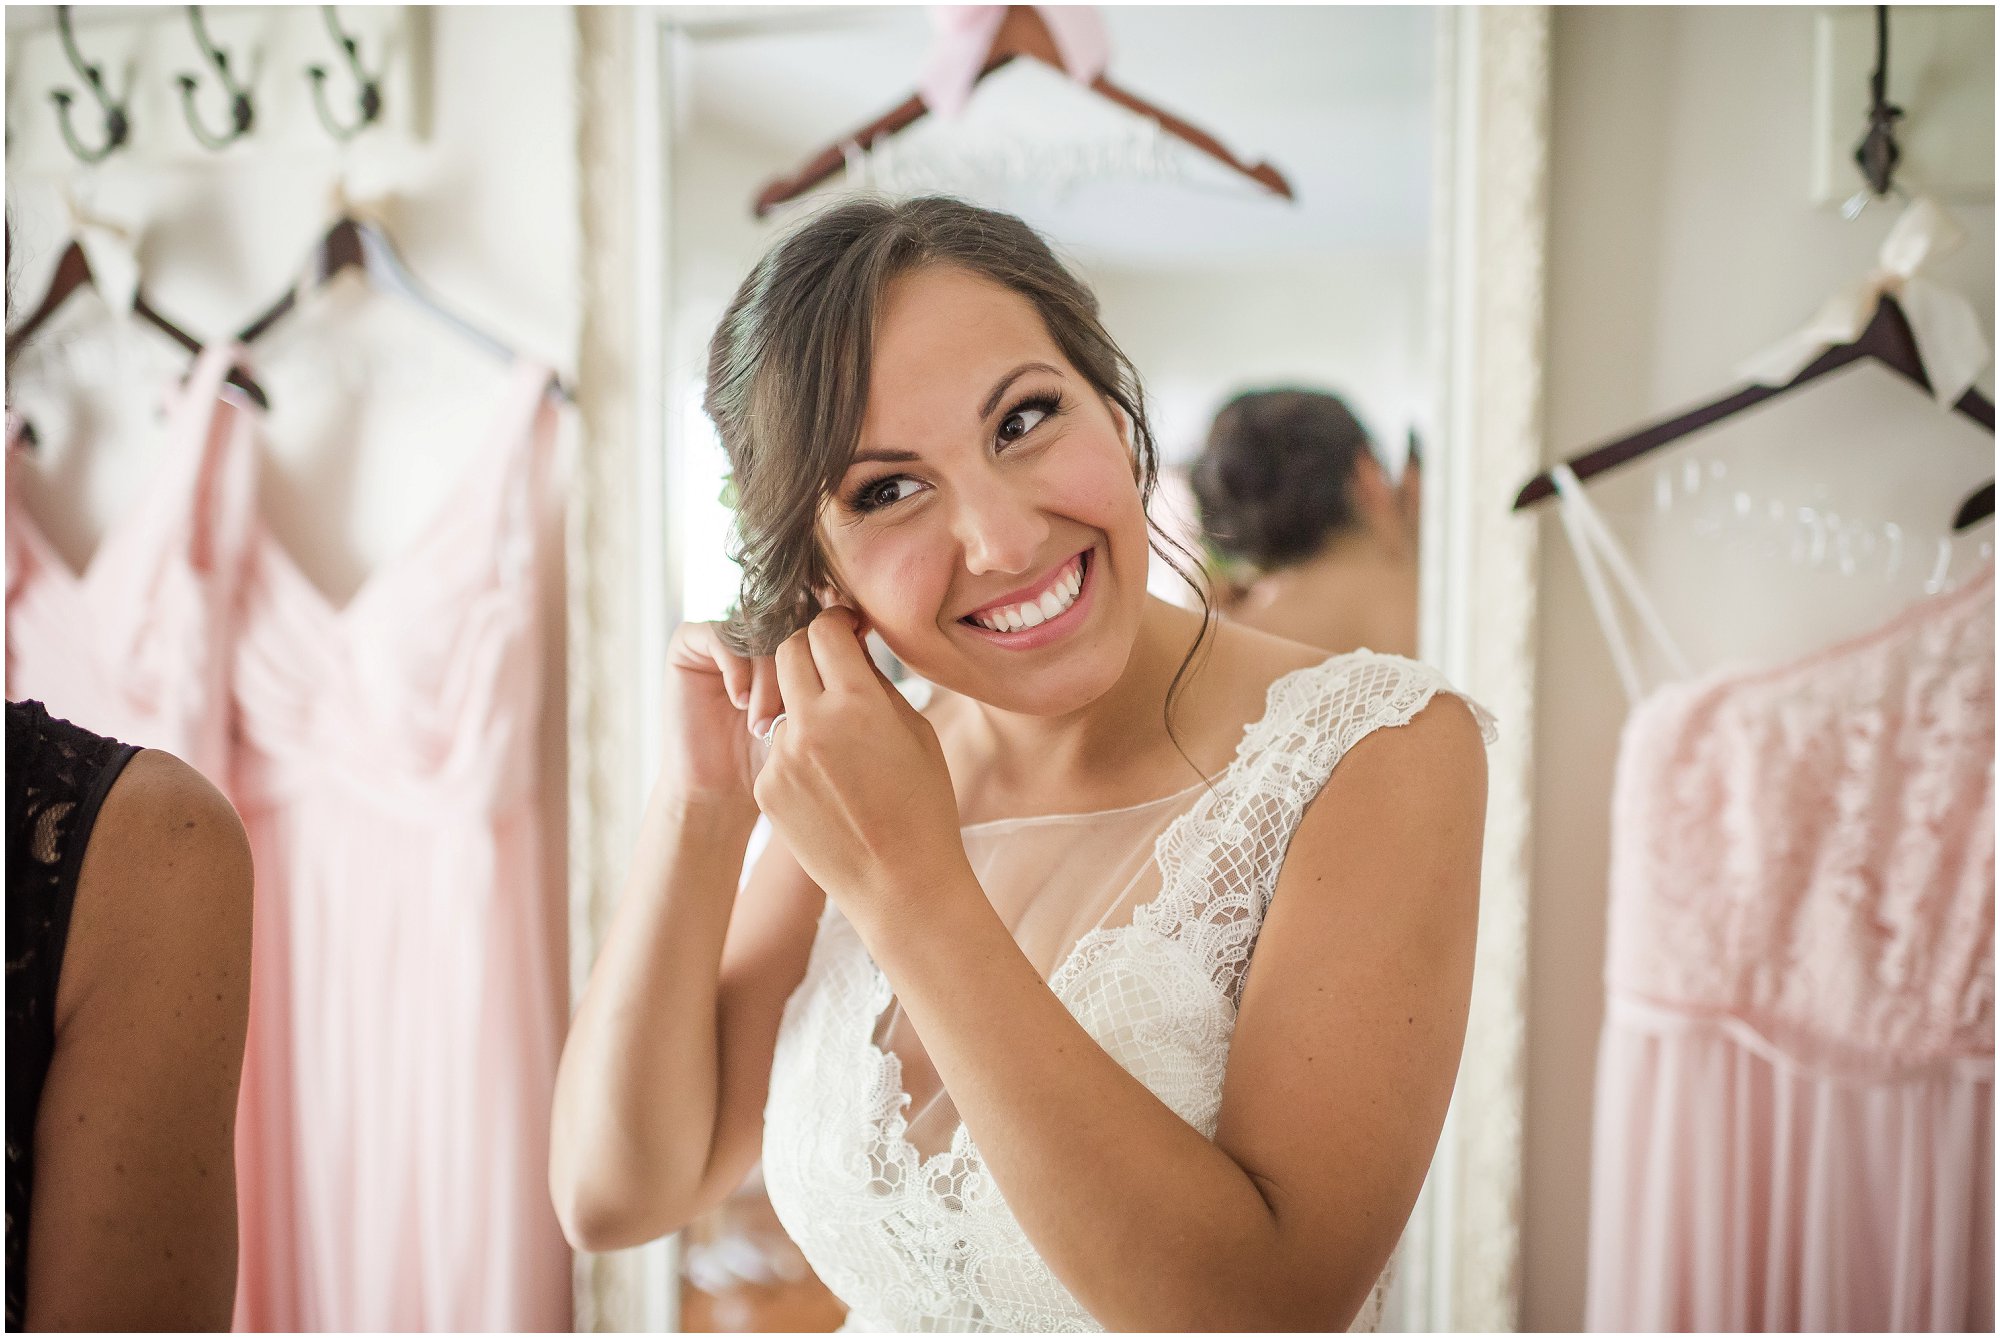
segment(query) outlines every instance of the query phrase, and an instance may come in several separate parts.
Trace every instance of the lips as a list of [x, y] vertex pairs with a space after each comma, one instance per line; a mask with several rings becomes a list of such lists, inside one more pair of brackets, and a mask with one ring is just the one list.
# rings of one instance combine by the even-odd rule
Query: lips
[[1071, 608], [1080, 595], [1085, 579], [1089, 554], [1087, 550], [1073, 556], [1054, 571], [1039, 587], [1010, 596], [980, 609], [959, 620], [993, 633], [1010, 634], [1023, 632], [1059, 617]]

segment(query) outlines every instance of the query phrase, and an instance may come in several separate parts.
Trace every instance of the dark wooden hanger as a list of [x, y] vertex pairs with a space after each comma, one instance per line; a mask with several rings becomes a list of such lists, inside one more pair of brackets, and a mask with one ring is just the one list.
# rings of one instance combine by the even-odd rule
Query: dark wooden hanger
[[1994, 501], [1995, 485], [1993, 481], [1989, 481], [1976, 490], [1963, 501], [1954, 519], [1954, 531], [1962, 532], [1991, 517], [1994, 513]]
[[[49, 288], [36, 308], [16, 327], [7, 334], [9, 356], [26, 341], [75, 294], [86, 289], [95, 289], [96, 282], [81, 244], [73, 239], [61, 255]], [[133, 313], [192, 355], [200, 354], [203, 345], [178, 325], [160, 313], [141, 291], [135, 295]], [[261, 408], [268, 409], [268, 399], [260, 386], [239, 368], [230, 370], [227, 380]]]
[[[377, 225], [345, 212], [320, 239], [311, 255], [310, 272], [314, 286], [323, 286], [339, 274], [350, 269], [360, 270], [373, 286], [394, 293], [420, 308], [461, 337], [501, 359], [511, 361], [519, 356], [508, 344], [478, 328], [433, 298], [409, 271], [384, 231]], [[239, 333], [238, 340], [247, 345], [258, 340], [298, 306], [299, 287], [295, 285]], [[551, 378], [550, 391], [565, 403], [572, 401], [571, 391], [556, 378]]]
[[[1873, 319], [1858, 340], [1829, 348], [1783, 387], [1752, 385], [1718, 400], [1577, 455], [1567, 462], [1580, 481], [1605, 472], [1768, 400], [1787, 393], [1861, 359], [1872, 358], [1904, 376], [1928, 394], [1932, 390], [1907, 319], [1895, 297], [1882, 295]], [[1952, 408], [1991, 432], [1995, 429], [1994, 404], [1975, 387], [1964, 393]], [[1551, 472], [1540, 473], [1519, 491], [1512, 508], [1518, 512], [1556, 493]], [[1977, 493], [1962, 506], [1960, 517], [1968, 526], [1980, 517], [1964, 520], [1980, 498]], [[1983, 489], [1990, 515], [1992, 484]]]
[[[914, 94], [893, 109], [820, 151], [794, 172], [774, 179], [760, 189], [752, 208], [759, 219], [778, 206], [800, 196], [841, 170], [846, 163], [845, 145], [868, 147], [906, 128], [928, 114], [923, 97]], [[1128, 92], [1101, 75], [1089, 85], [1099, 95], [1158, 124], [1164, 131], [1287, 200], [1296, 198], [1287, 178], [1267, 162], [1246, 164], [1206, 132]], [[1061, 58], [1051, 33], [1033, 6], [1012, 5], [1000, 27], [976, 83], [1018, 57], [1027, 56], [1062, 71]]]

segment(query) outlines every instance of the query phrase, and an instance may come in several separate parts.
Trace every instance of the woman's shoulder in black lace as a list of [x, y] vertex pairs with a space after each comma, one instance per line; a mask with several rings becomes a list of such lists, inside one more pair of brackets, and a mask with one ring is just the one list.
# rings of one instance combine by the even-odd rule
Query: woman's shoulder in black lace
[[83, 854], [105, 795], [137, 748], [51, 716], [39, 702], [7, 703], [7, 1081], [6, 1318], [9, 1329], [19, 1329], [25, 1317], [26, 1248], [32, 1199], [36, 1118], [55, 1045], [55, 1003]]

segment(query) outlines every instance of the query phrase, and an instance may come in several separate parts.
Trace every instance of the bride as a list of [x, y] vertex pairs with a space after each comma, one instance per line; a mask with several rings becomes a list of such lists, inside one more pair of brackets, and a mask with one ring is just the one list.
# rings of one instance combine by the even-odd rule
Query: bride
[[[570, 1030], [557, 1084], [551, 1178], [560, 1220], [579, 1249], [625, 1248], [678, 1229], [733, 1192], [760, 1158], [773, 1207], [822, 1280], [850, 1307], [850, 1330], [1329, 1329], [1367, 1321], [1440, 1134], [1459, 1056], [1471, 983], [1489, 720], [1422, 664], [1363, 651], [1334, 658], [1149, 597], [1147, 501], [1157, 464], [1135, 371], [1099, 324], [1095, 300], [1020, 220], [949, 199], [841, 203], [780, 239], [742, 284], [711, 344], [706, 404], [732, 461], [741, 530], [742, 599], [727, 624], [684, 624], [671, 641], [661, 766], [626, 889]], [[932, 691], [920, 709], [878, 672], [862, 640], [871, 629]], [[761, 811], [774, 833], [744, 880], [746, 849]]]

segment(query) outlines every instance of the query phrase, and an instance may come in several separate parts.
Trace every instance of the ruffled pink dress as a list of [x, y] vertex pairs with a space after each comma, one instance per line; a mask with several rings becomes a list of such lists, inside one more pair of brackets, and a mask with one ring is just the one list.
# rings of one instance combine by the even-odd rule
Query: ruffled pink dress
[[[1626, 724], [1614, 795], [1606, 1013], [1597, 1075], [1586, 1323], [1595, 1331], [1993, 1330], [1994, 760], [1994, 576], [1991, 564], [1959, 587], [1923, 601], [1879, 630], [1772, 671], [1707, 675], [1665, 687], [1638, 701]], [[1561, 480], [1565, 522], [1628, 685], [1638, 686], [1605, 586], [1607, 566], [1673, 659], [1672, 642], [1610, 535], [1572, 479]]]
[[153, 481], [135, 510], [112, 526], [80, 572], [56, 550], [26, 504], [23, 473], [37, 467], [24, 445], [19, 423], [9, 422], [6, 501], [6, 694], [10, 700], [40, 700], [55, 715], [111, 737], [173, 753], [227, 792], [231, 774], [229, 675], [247, 528], [255, 507], [257, 456], [246, 407], [221, 387], [237, 356], [234, 347], [219, 344], [201, 353], [186, 381], [167, 396], [167, 423]]
[[517, 366], [470, 473], [421, 540], [372, 576], [347, 606], [334, 608], [261, 524], [251, 531], [233, 681], [240, 724], [237, 801], [249, 832], [259, 877], [251, 1024], [238, 1143], [242, 1246], [236, 1326], [256, 1330], [566, 1330], [570, 1325], [570, 1258], [546, 1189], [553, 1073], [567, 1016], [565, 910], [561, 885], [544, 874], [536, 738], [544, 700], [542, 593], [559, 499], [552, 485], [555, 422], [546, 367]]

